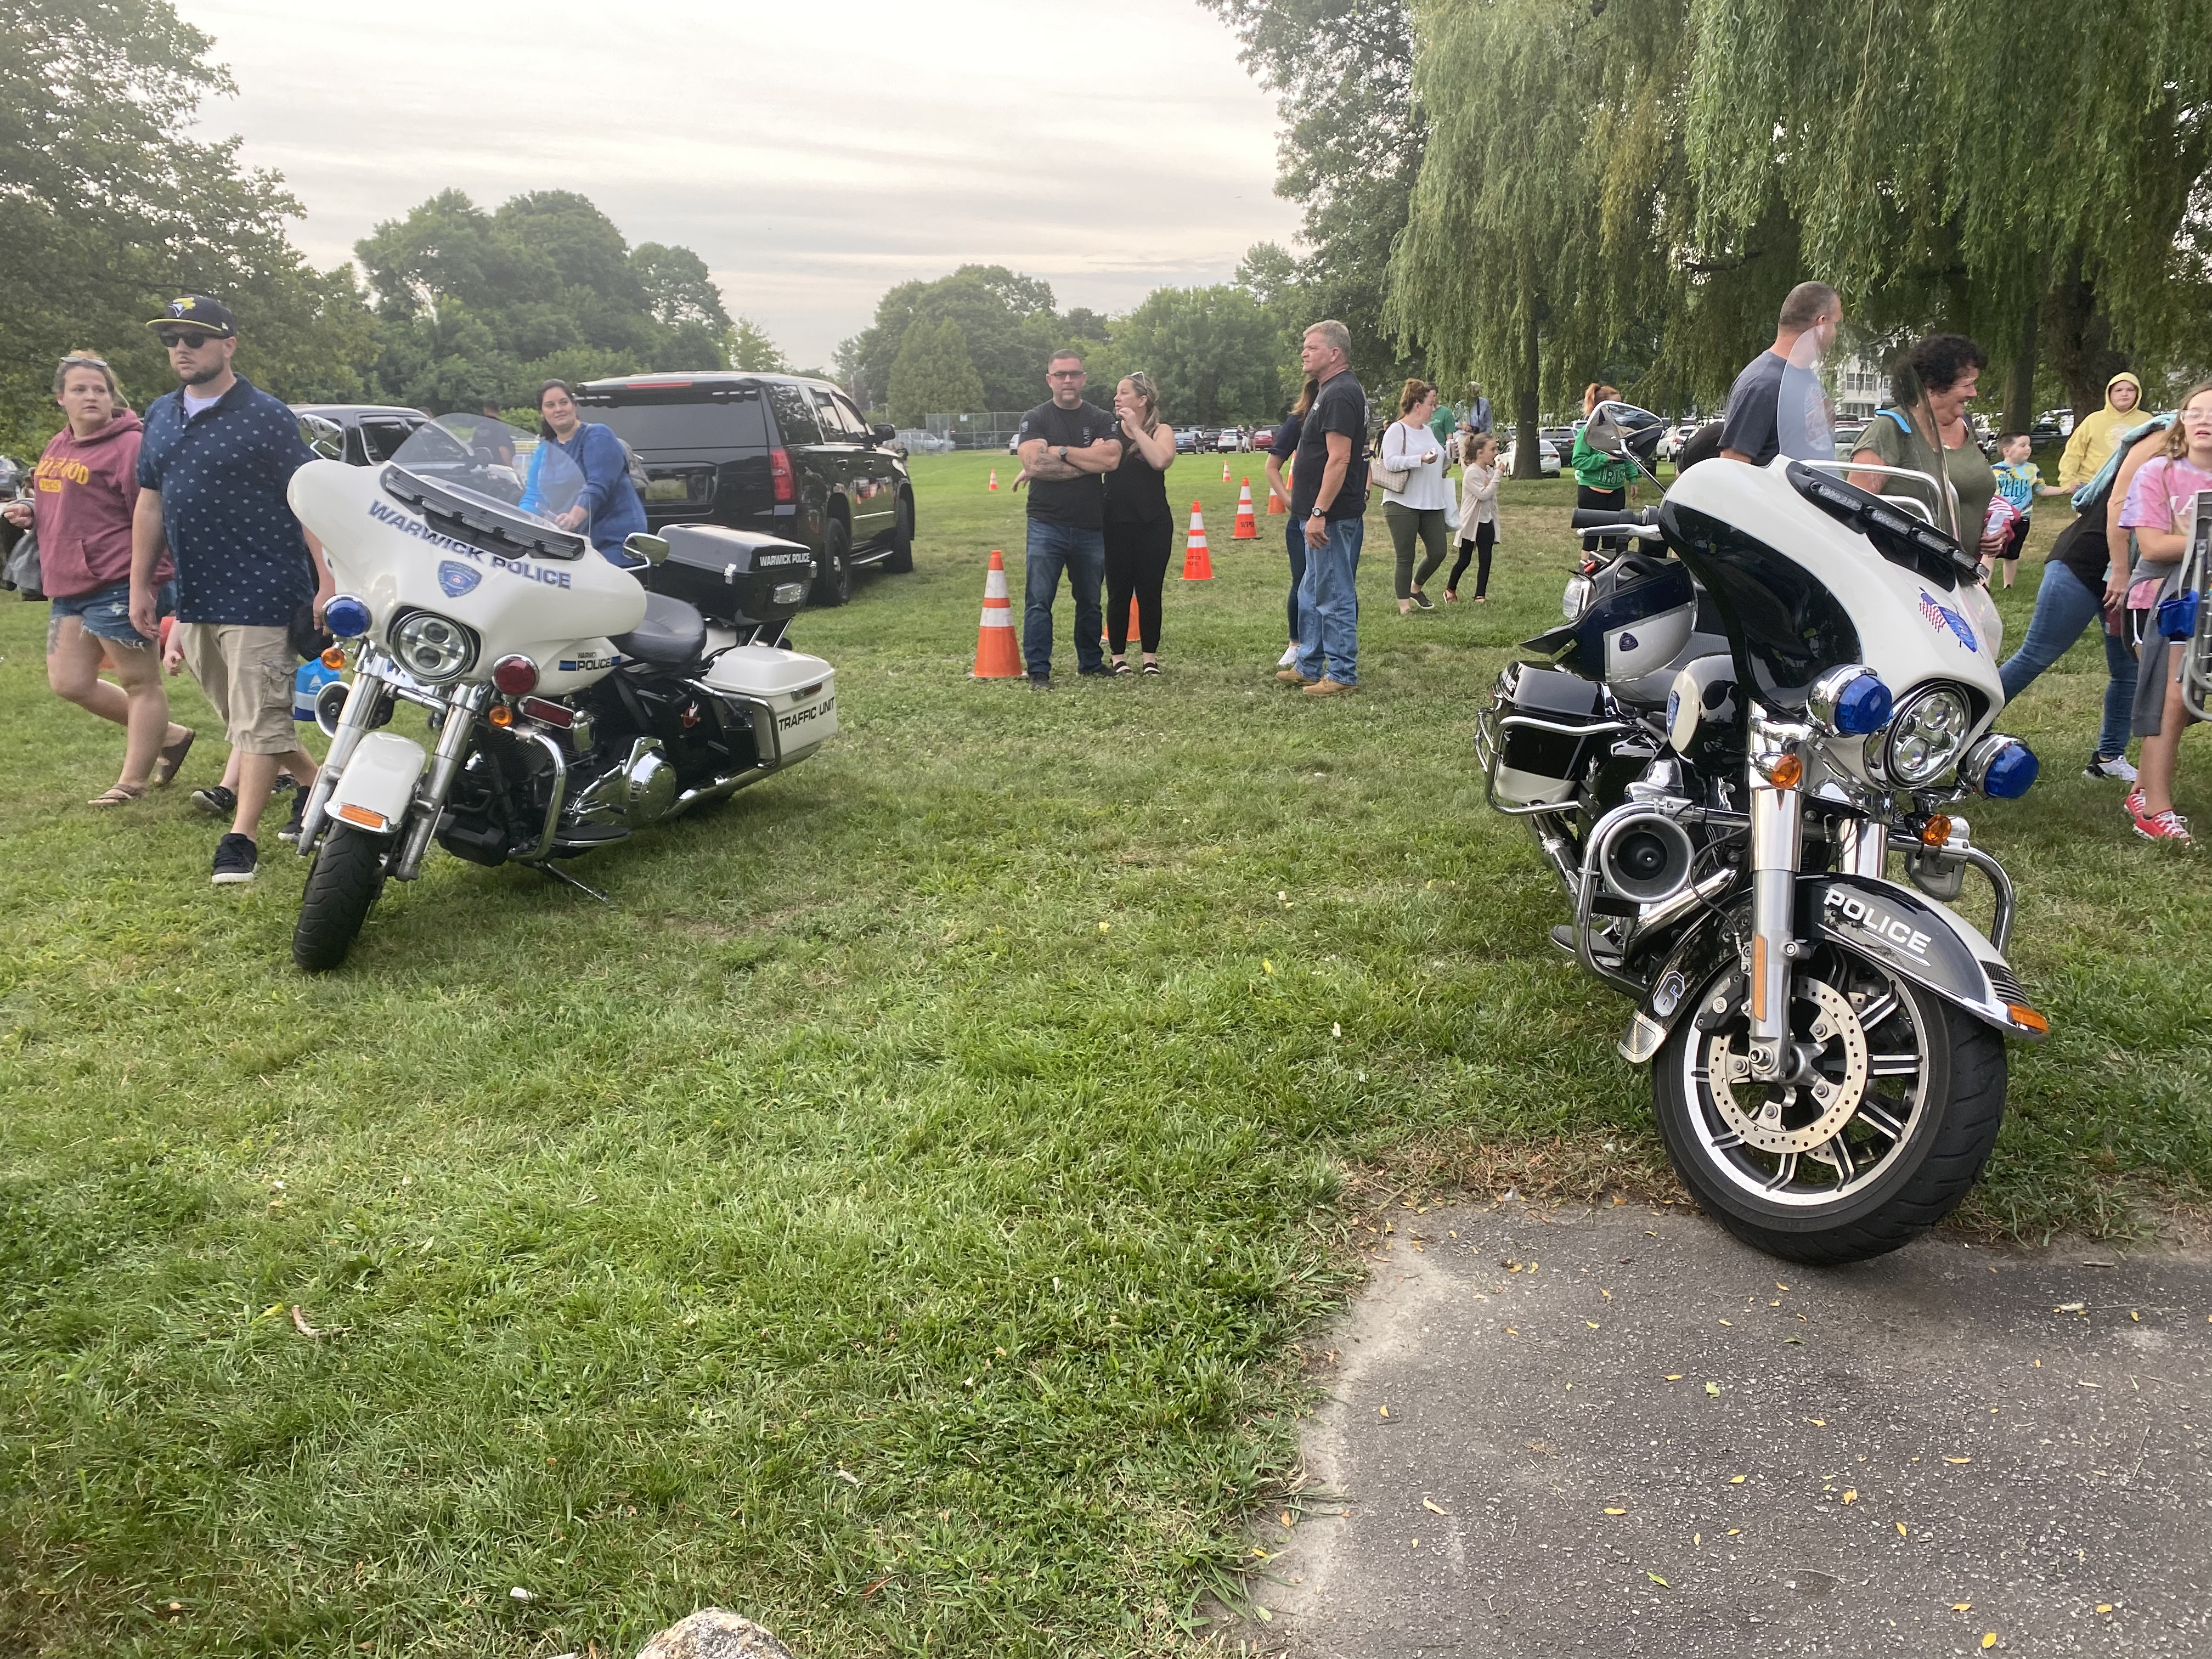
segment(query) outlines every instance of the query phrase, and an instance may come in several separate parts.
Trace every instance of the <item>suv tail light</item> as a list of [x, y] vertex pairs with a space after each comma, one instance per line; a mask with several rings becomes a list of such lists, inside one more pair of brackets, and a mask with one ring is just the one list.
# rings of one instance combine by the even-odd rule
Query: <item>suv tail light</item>
[[794, 477], [787, 450], [779, 445], [770, 451], [769, 460], [774, 500], [777, 504], [787, 504], [795, 501], [795, 487]]

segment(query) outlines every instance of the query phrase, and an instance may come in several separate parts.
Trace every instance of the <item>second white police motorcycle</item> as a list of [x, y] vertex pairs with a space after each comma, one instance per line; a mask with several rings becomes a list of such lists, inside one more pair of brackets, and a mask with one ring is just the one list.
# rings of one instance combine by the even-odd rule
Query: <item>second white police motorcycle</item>
[[[433, 843], [477, 865], [526, 864], [568, 881], [558, 864], [766, 777], [812, 754], [838, 728], [834, 671], [823, 659], [780, 647], [783, 626], [807, 599], [812, 557], [803, 545], [762, 534], [701, 525], [629, 537], [623, 568], [594, 548], [580, 501], [585, 480], [566, 454], [490, 417], [450, 416], [419, 428], [387, 465], [363, 469], [320, 459], [296, 472], [289, 494], [295, 513], [324, 544], [338, 589], [325, 610], [332, 667], [349, 659], [353, 678], [324, 686], [316, 716], [331, 738], [327, 760], [303, 810], [298, 851], [313, 860], [294, 938], [295, 961], [313, 972], [343, 962], [387, 879], [416, 879]], [[384, 728], [404, 704], [428, 710], [429, 744]]]
[[[1590, 973], [1636, 1001], [1620, 1052], [1654, 1068], [1657, 1121], [1672, 1160], [1704, 1207], [1747, 1242], [1796, 1261], [1844, 1262], [1898, 1248], [1949, 1213], [1977, 1180], [1997, 1134], [2006, 1093], [2006, 1039], [2040, 1039], [2048, 1029], [2004, 957], [2014, 908], [2010, 880], [1954, 809], [1964, 799], [2020, 796], [2038, 771], [2026, 745], [1991, 729], [2002, 706], [1998, 618], [1947, 486], [1923, 474], [1881, 469], [1865, 489], [1838, 461], [1815, 364], [1796, 363], [1781, 378], [1782, 454], [1765, 467], [1715, 459], [1680, 475], [1657, 508], [1636, 515], [1577, 512], [1575, 525], [1596, 542], [1565, 594], [1565, 625], [1528, 644], [1557, 660], [1509, 665], [1477, 727], [1492, 805], [1527, 819], [1571, 902], [1571, 921], [1553, 935]], [[1648, 471], [1662, 422], [1641, 410], [1611, 403], [1589, 422], [1591, 444]], [[1952, 908], [1971, 866], [1994, 886], [1993, 924], [1986, 935]], [[1901, 416], [1927, 427], [1925, 404]]]

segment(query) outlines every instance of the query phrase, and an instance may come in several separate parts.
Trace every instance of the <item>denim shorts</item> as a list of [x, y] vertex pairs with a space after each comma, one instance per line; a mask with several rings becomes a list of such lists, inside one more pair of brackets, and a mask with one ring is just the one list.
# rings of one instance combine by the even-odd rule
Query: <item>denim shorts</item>
[[[85, 593], [71, 596], [54, 596], [51, 600], [50, 621], [56, 623], [69, 617], [77, 617], [85, 630], [99, 637], [136, 647], [151, 643], [132, 626], [130, 617], [130, 584], [127, 580]], [[156, 594], [156, 617], [173, 614], [177, 605], [177, 586], [173, 580], [161, 585]]]

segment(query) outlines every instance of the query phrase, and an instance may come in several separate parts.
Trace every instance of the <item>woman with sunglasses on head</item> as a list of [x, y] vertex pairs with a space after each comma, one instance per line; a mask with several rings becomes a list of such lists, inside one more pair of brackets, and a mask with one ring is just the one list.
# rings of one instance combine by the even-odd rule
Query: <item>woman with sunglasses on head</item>
[[[125, 805], [172, 781], [196, 737], [192, 729], [172, 723], [155, 644], [133, 627], [130, 614], [132, 524], [137, 504], [142, 422], [126, 407], [112, 368], [97, 356], [79, 354], [60, 361], [52, 390], [68, 422], [47, 445], [34, 471], [31, 500], [10, 502], [4, 510], [11, 523], [37, 530], [44, 589], [52, 603], [46, 648], [49, 685], [57, 695], [126, 730], [125, 752], [119, 780], [88, 804], [105, 808]], [[155, 571], [157, 613], [165, 617], [176, 609], [174, 569], [165, 552]]]
[[1139, 370], [1121, 379], [1112, 402], [1125, 448], [1119, 467], [1104, 475], [1103, 532], [1107, 631], [1112, 674], [1121, 677], [1133, 672], [1126, 659], [1128, 615], [1133, 595], [1138, 612], [1144, 675], [1157, 676], [1164, 576], [1172, 550], [1174, 520], [1165, 492], [1164, 474], [1176, 459], [1175, 431], [1158, 419], [1158, 388], [1152, 376]]

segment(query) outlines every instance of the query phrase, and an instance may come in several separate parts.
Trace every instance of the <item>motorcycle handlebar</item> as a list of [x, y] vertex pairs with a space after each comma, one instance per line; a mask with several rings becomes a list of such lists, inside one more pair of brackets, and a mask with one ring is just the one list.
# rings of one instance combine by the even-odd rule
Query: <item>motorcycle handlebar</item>
[[1656, 527], [1657, 508], [1648, 508], [1635, 514], [1613, 510], [1575, 508], [1571, 510], [1571, 527], [1577, 531], [1607, 529], [1623, 526]]

